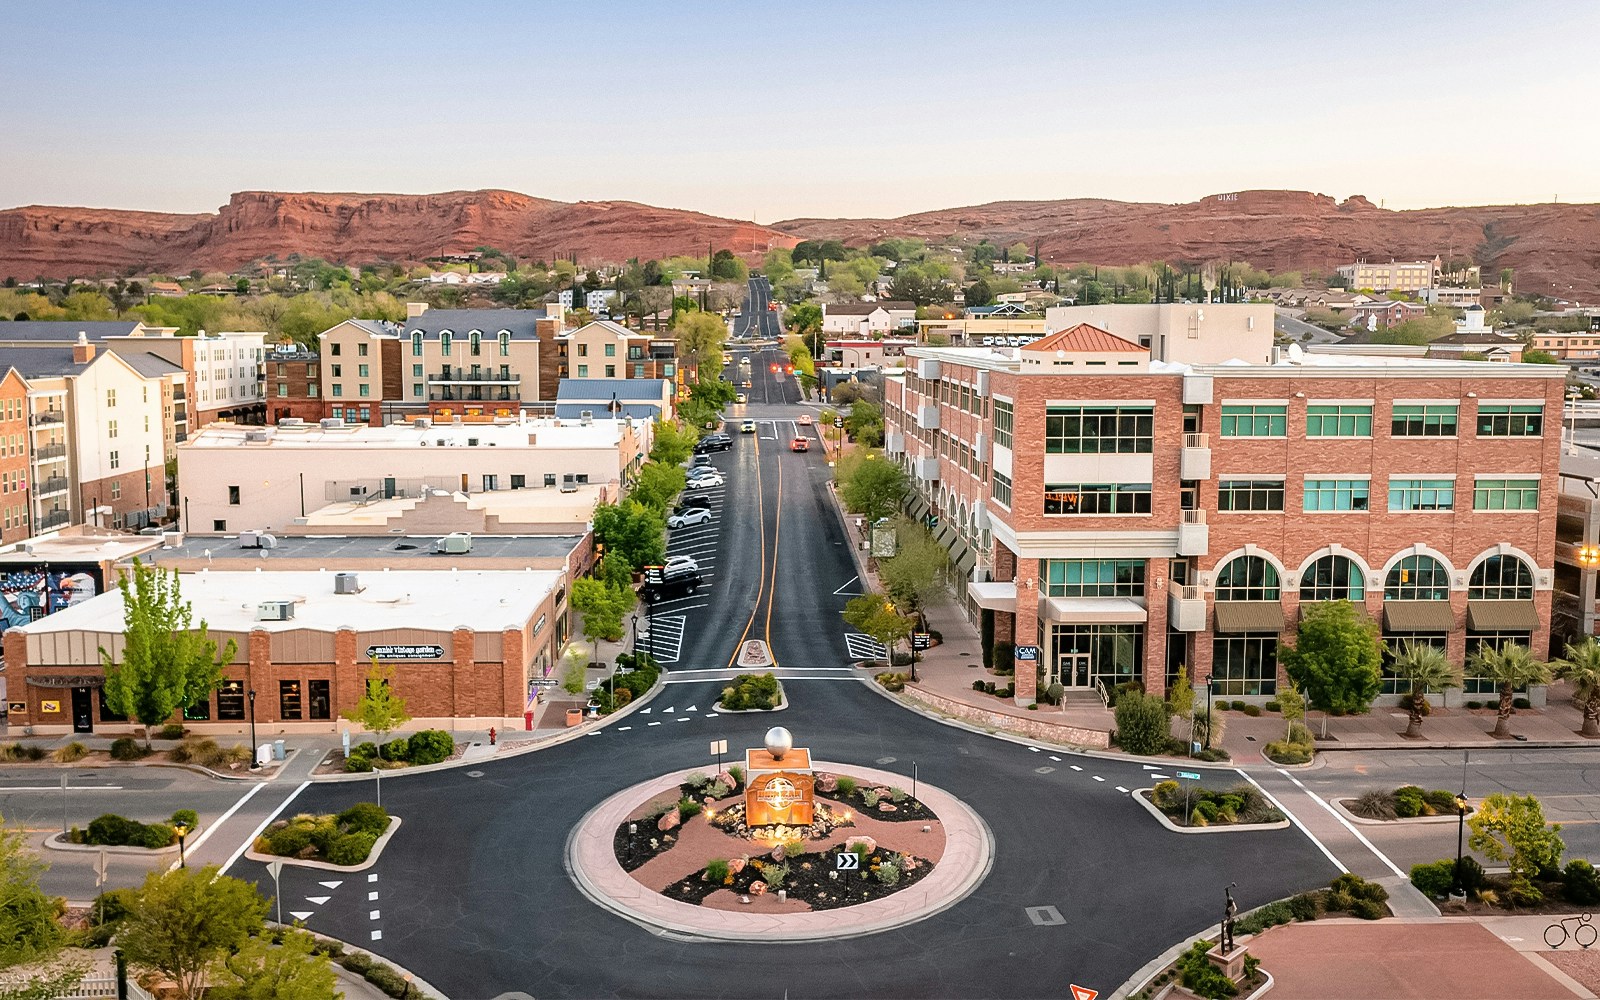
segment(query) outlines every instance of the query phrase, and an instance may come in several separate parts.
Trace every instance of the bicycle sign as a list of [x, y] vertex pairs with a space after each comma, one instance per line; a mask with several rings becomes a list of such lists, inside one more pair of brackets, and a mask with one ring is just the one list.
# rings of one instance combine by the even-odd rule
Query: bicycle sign
[[[1577, 916], [1561, 918], [1546, 927], [1543, 939], [1552, 950], [1559, 949], [1570, 937], [1585, 950], [1595, 944], [1600, 935], [1593, 923], [1592, 914], [1584, 913]], [[1569, 930], [1568, 923], [1576, 925]]]

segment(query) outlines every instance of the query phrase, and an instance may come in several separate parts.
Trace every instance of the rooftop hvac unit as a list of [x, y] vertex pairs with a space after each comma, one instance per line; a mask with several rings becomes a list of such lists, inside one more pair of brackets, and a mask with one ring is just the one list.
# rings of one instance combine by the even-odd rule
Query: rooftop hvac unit
[[356, 594], [360, 592], [360, 588], [357, 574], [353, 572], [340, 572], [335, 574], [335, 594]]
[[240, 548], [265, 549], [273, 549], [277, 547], [278, 540], [268, 532], [259, 530], [241, 531], [239, 539]]
[[277, 425], [280, 427], [302, 427], [305, 423], [304, 418], [295, 417], [285, 417], [278, 420]]
[[270, 436], [268, 432], [264, 430], [248, 430], [245, 435], [245, 442], [264, 443], [270, 440]]
[[414, 418], [413, 427], [417, 429], [427, 429], [432, 426], [432, 422], [429, 418], [423, 417]]
[[278, 621], [289, 620], [294, 617], [294, 602], [287, 600], [275, 600], [273, 601], [265, 601], [258, 604], [256, 615], [256, 620], [265, 621]]
[[325, 430], [339, 429], [343, 427], [343, 420], [339, 418], [322, 418], [319, 422], [319, 426]]
[[589, 410], [582, 410], [580, 413], [580, 421], [581, 425], [586, 426], [591, 425], [593, 420], [593, 411]]
[[472, 535], [468, 532], [455, 532], [435, 540], [435, 553], [440, 554], [462, 554], [469, 553], [472, 548]]

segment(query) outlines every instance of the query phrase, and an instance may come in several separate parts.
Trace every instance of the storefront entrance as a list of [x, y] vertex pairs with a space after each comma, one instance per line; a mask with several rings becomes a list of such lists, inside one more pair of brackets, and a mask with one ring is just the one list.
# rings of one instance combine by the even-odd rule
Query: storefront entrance
[[1050, 680], [1070, 689], [1092, 688], [1099, 681], [1109, 690], [1120, 683], [1142, 680], [1143, 625], [1123, 623], [1051, 623], [1045, 633], [1050, 645], [1048, 656]]
[[91, 689], [87, 687], [73, 687], [71, 691], [71, 699], [74, 733], [89, 733], [93, 731], [92, 715], [93, 699]]
[[1068, 688], [1086, 688], [1090, 686], [1090, 656], [1086, 653], [1067, 652], [1057, 657], [1057, 668], [1059, 675], [1055, 680]]

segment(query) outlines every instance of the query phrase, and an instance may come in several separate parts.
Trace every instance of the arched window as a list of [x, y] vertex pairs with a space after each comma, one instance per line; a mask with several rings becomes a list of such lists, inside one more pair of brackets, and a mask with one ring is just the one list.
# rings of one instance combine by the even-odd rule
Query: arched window
[[421, 331], [413, 331], [411, 335], [411, 348], [413, 357], [423, 357], [423, 335]]
[[1280, 586], [1278, 573], [1273, 565], [1260, 556], [1245, 555], [1237, 557], [1224, 565], [1217, 575], [1215, 589], [1215, 599], [1219, 601], [1275, 601], [1280, 599]]
[[469, 352], [471, 356], [479, 356], [481, 351], [481, 334], [477, 331], [472, 331], [469, 335]]
[[509, 356], [509, 352], [511, 335], [508, 331], [501, 330], [498, 335], [498, 348], [499, 356], [504, 357]]
[[1411, 555], [1403, 558], [1390, 569], [1385, 582], [1385, 599], [1409, 601], [1427, 600], [1448, 601], [1450, 582], [1448, 573], [1443, 564], [1433, 557], [1425, 555]]
[[446, 357], [451, 356], [452, 342], [452, 335], [450, 331], [441, 331], [439, 337], [441, 356]]
[[1469, 600], [1530, 600], [1533, 596], [1533, 575], [1526, 563], [1518, 557], [1510, 555], [1495, 555], [1487, 558], [1474, 569], [1469, 582]]
[[1300, 597], [1302, 601], [1363, 600], [1365, 586], [1364, 575], [1359, 567], [1349, 557], [1333, 554], [1316, 559], [1303, 575], [1301, 580]]

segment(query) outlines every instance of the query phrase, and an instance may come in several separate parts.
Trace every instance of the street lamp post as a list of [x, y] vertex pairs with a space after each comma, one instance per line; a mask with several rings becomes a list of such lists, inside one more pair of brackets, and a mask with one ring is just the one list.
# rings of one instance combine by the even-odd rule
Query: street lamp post
[[1462, 873], [1463, 865], [1464, 823], [1467, 812], [1468, 803], [1463, 790], [1455, 799], [1458, 815], [1458, 836], [1457, 855], [1454, 871], [1454, 895], [1464, 895], [1464, 888]]
[[1207, 727], [1205, 733], [1204, 749], [1208, 751], [1211, 747], [1211, 740], [1213, 724], [1212, 702], [1213, 690], [1213, 675], [1208, 673], [1205, 678], [1207, 697]]
[[256, 698], [256, 692], [253, 688], [247, 692], [247, 697], [249, 708], [251, 739], [250, 751], [252, 756], [251, 765], [252, 770], [260, 768], [259, 753], [257, 749], [254, 706]]
[[185, 842], [187, 836], [190, 831], [187, 825], [180, 823], [174, 825], [174, 831], [178, 838], [180, 849], [180, 868], [186, 868]]

